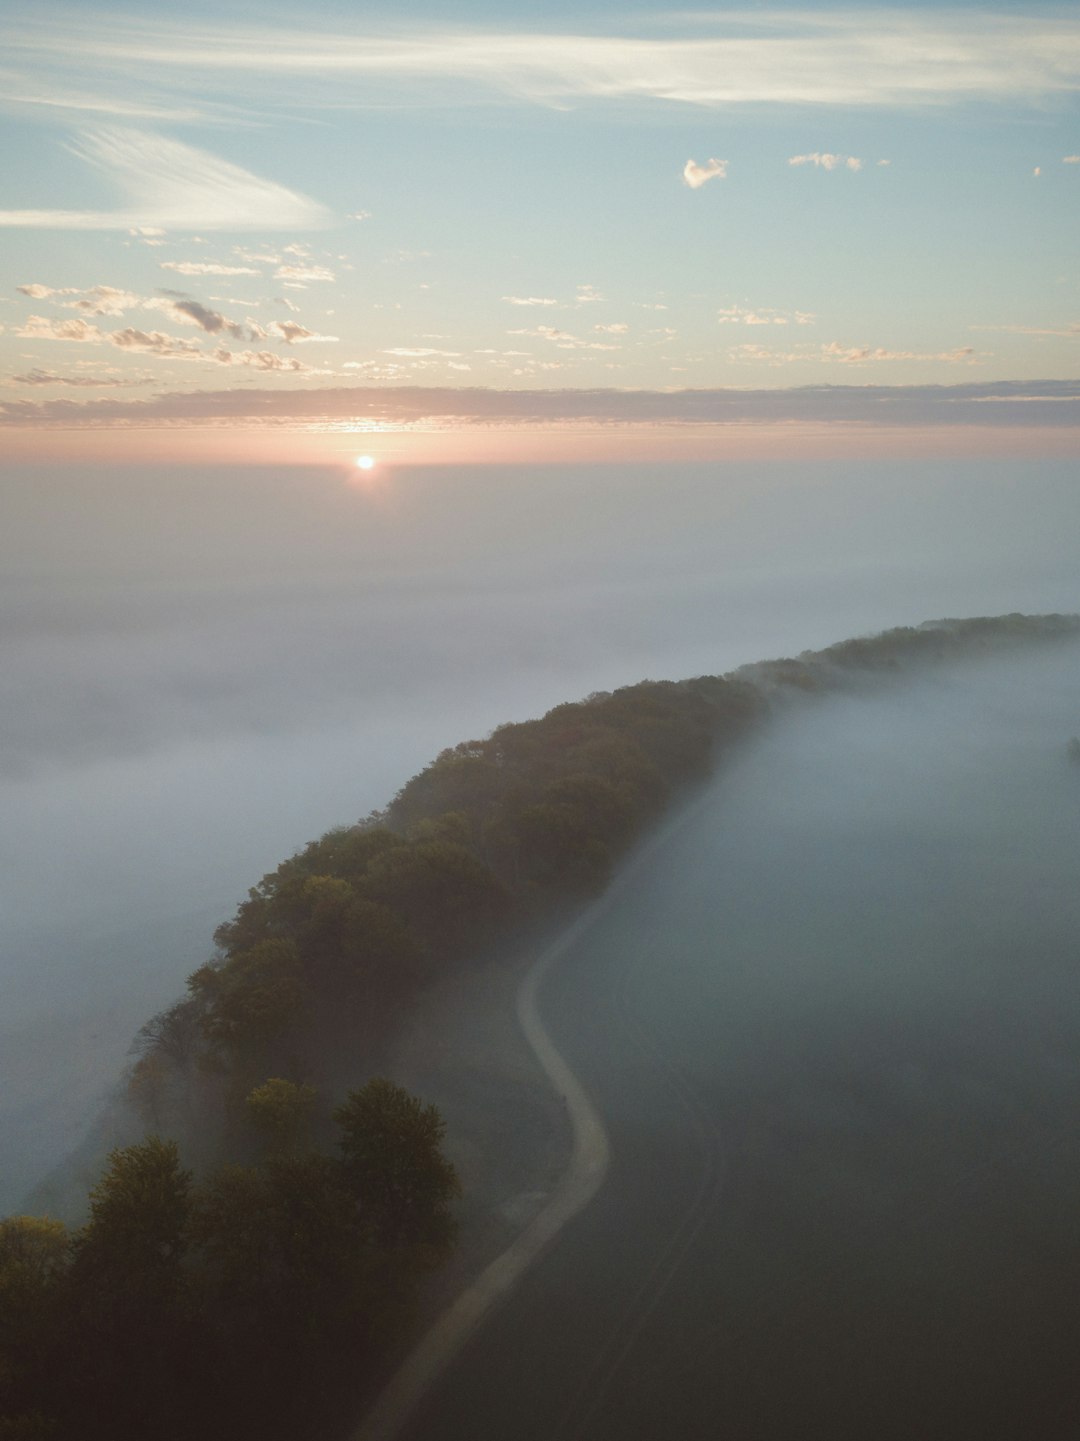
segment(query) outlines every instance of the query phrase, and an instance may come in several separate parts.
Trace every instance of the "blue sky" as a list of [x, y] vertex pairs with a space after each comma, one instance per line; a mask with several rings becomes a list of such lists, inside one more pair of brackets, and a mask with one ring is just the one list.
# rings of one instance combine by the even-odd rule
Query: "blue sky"
[[[324, 391], [328, 424], [377, 414], [387, 426], [423, 424], [426, 407], [406, 390], [431, 391], [430, 416], [468, 421], [474, 386], [503, 397], [485, 408], [510, 424], [545, 414], [524, 392], [593, 392], [597, 423], [626, 414], [625, 391], [659, 395], [689, 389], [726, 392], [818, 387], [922, 389], [941, 422], [939, 386], [983, 387], [987, 419], [1033, 418], [1073, 425], [1080, 317], [1075, 241], [1080, 195], [1080, 19], [1074, 7], [994, 9], [982, 5], [824, 8], [756, 4], [685, 12], [551, 4], [528, 16], [497, 3], [445, 6], [361, 7], [325, 1], [289, 13], [252, 5], [196, 5], [168, 18], [159, 5], [10, 7], [3, 28], [5, 171], [0, 191], [4, 252], [0, 305], [0, 418], [21, 431], [93, 421], [100, 429], [168, 422], [309, 425]], [[246, 417], [236, 396], [257, 393]]]

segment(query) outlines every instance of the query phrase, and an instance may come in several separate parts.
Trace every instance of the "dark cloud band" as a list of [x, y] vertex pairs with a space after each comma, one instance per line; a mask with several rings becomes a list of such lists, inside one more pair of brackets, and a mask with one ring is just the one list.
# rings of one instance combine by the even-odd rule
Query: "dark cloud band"
[[1071, 427], [1080, 425], [1080, 380], [911, 386], [810, 386], [782, 389], [617, 390], [613, 389], [516, 390], [422, 387], [340, 387], [299, 390], [239, 389], [163, 393], [142, 401], [108, 398], [84, 403], [68, 400], [0, 402], [0, 424], [112, 427], [228, 423], [283, 423], [304, 426], [358, 419], [400, 425], [434, 424], [504, 426], [561, 423], [648, 425], [733, 425], [825, 423], [895, 426]]

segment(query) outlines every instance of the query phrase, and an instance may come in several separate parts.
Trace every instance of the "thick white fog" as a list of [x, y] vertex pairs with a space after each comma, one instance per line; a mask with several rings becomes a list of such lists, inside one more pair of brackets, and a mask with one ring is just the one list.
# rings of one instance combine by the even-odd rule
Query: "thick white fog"
[[936, 616], [1076, 609], [1080, 493], [1066, 462], [839, 464], [392, 470], [364, 488], [341, 470], [121, 471], [9, 468], [0, 479], [3, 666], [0, 670], [0, 905], [4, 921], [0, 993], [0, 1211], [9, 1208], [76, 1137], [120, 1067], [133, 1032], [209, 953], [211, 930], [261, 874], [312, 836], [378, 806], [442, 747], [589, 692], [652, 677], [680, 678]]

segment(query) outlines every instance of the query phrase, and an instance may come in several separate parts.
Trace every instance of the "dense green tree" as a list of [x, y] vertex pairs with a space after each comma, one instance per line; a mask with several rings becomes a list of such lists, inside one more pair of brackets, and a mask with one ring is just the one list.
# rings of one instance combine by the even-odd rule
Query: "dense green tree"
[[151, 1136], [142, 1142], [111, 1152], [106, 1171], [90, 1195], [90, 1220], [74, 1238], [76, 1267], [93, 1274], [103, 1285], [127, 1287], [136, 1283], [156, 1292], [174, 1284], [185, 1250], [190, 1204], [191, 1174], [181, 1168], [177, 1144]]
[[340, 1147], [346, 1180], [360, 1207], [360, 1213], [379, 1245], [387, 1247], [406, 1246], [422, 1248], [432, 1260], [442, 1258], [454, 1238], [454, 1223], [450, 1204], [461, 1192], [456, 1170], [441, 1152], [446, 1126], [436, 1107], [425, 1104], [385, 1078], [375, 1078], [351, 1093], [333, 1115], [342, 1130]]
[[317, 1098], [316, 1089], [311, 1085], [299, 1084], [280, 1078], [272, 1078], [250, 1091], [245, 1100], [245, 1109], [252, 1128], [264, 1139], [272, 1153], [285, 1157], [309, 1148]]
[[55, 1422], [44, 1409], [57, 1383], [61, 1342], [65, 1325], [65, 1281], [71, 1256], [66, 1230], [59, 1221], [23, 1216], [0, 1221], [0, 1438], [43, 1437], [55, 1434]]
[[194, 1402], [185, 1370], [198, 1348], [198, 1334], [190, 1309], [184, 1262], [190, 1239], [191, 1175], [181, 1167], [177, 1145], [152, 1136], [143, 1142], [114, 1151], [102, 1178], [90, 1194], [90, 1220], [73, 1238], [68, 1320], [71, 1348], [65, 1375], [65, 1422], [72, 1434], [93, 1438], [140, 1434], [147, 1429], [160, 1438], [185, 1435], [184, 1411]]
[[407, 922], [431, 955], [441, 960], [484, 942], [507, 910], [507, 898], [500, 882], [478, 858], [464, 847], [440, 841], [422, 841], [384, 854], [370, 866], [364, 884], [367, 897], [390, 908]]
[[249, 1063], [266, 1055], [269, 1048], [294, 1026], [309, 1004], [309, 994], [303, 982], [298, 947], [292, 939], [278, 938], [259, 941], [252, 947], [229, 957], [222, 965], [204, 964], [189, 980], [192, 995], [203, 1005], [201, 1020], [203, 1031], [211, 1045]]

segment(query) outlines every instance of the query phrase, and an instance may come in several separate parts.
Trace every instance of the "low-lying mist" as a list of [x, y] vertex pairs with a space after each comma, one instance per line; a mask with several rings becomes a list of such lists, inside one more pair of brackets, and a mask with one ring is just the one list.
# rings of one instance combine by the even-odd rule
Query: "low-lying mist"
[[[734, 755], [694, 814], [570, 958], [548, 1001], [548, 1024], [603, 1101], [619, 1166], [616, 1187], [599, 1197], [589, 1240], [597, 1273], [619, 1272], [616, 1250], [630, 1234], [643, 1266], [689, 1223], [666, 1202], [674, 1187], [673, 1135], [684, 1134], [691, 1157], [702, 1127], [715, 1138], [722, 1181], [655, 1304], [646, 1291], [641, 1330], [590, 1437], [829, 1435], [843, 1437], [1072, 1435], [1080, 1402], [1075, 1369], [1080, 1099], [1080, 768], [1065, 752], [1080, 727], [1080, 646], [961, 665], [854, 694], [803, 702]], [[634, 1018], [615, 1064], [593, 1060], [620, 1005]], [[595, 1315], [581, 1298], [582, 1329], [601, 1336], [618, 1318]], [[698, 1131], [688, 1124], [678, 1094], [697, 1108]]]
[[2, 479], [5, 521], [0, 543], [4, 667], [0, 673], [0, 901], [5, 923], [0, 983], [0, 1210], [7, 1209], [71, 1143], [121, 1065], [132, 1032], [208, 953], [210, 931], [261, 874], [312, 836], [378, 806], [442, 747], [589, 692], [639, 680], [706, 673], [931, 616], [1076, 608], [1074, 536], [1080, 531], [1080, 497], [1066, 465], [801, 465], [390, 470], [364, 488], [339, 471], [8, 471]]

